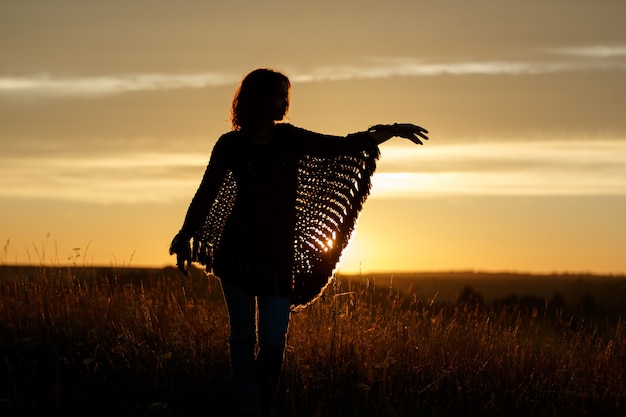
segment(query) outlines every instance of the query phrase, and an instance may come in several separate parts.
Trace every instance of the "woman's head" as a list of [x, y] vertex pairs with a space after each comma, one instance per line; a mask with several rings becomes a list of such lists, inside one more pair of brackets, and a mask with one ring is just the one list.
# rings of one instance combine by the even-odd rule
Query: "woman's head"
[[281, 73], [270, 69], [256, 69], [248, 74], [241, 83], [234, 96], [231, 111], [231, 120], [233, 129], [238, 130], [249, 128], [260, 123], [268, 123], [282, 120], [287, 112], [289, 104], [289, 90], [291, 85], [288, 77]]

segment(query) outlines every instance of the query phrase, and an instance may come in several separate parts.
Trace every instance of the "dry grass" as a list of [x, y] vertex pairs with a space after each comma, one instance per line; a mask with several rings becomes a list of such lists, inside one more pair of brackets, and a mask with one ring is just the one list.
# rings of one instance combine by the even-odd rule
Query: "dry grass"
[[[470, 297], [455, 303], [439, 303], [407, 297], [391, 290], [346, 280], [335, 284], [323, 299], [293, 315], [280, 398], [280, 416], [479, 416], [539, 415], [543, 416], [626, 415], [626, 344], [621, 319], [575, 317], [561, 310], [524, 311], [516, 308], [489, 309]], [[232, 391], [227, 352], [227, 316], [217, 281], [204, 279], [197, 273], [186, 279], [172, 271], [78, 268], [1, 268], [0, 278], [0, 416], [35, 415], [220, 415], [217, 410], [232, 410]]]

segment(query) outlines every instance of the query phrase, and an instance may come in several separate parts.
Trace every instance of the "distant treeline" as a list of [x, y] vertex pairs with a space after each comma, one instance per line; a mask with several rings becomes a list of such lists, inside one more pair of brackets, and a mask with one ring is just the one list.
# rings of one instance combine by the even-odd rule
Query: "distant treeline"
[[372, 285], [381, 290], [394, 291], [409, 297], [436, 302], [454, 303], [459, 302], [474, 302], [486, 308], [499, 309], [508, 306], [516, 305], [524, 310], [543, 309], [559, 309], [564, 311], [600, 314], [619, 315], [626, 312], [626, 275], [600, 275], [587, 273], [573, 274], [548, 274], [542, 275], [504, 272], [500, 273], [480, 272], [442, 272], [426, 273], [391, 273], [337, 276], [340, 281], [356, 282]]

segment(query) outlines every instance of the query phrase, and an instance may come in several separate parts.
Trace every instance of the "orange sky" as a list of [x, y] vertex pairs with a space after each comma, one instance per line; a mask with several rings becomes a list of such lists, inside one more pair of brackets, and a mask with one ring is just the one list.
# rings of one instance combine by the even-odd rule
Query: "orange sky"
[[0, 216], [1, 263], [62, 264], [76, 260], [82, 265], [161, 266], [174, 262], [166, 251], [172, 236], [177, 232], [217, 137], [230, 129], [227, 120], [231, 96], [244, 73], [265, 65], [285, 71], [293, 81], [291, 123], [324, 133], [345, 134], [379, 123], [414, 122], [430, 129], [431, 141], [419, 148], [396, 139], [384, 144], [371, 195], [358, 222], [357, 231], [339, 266], [340, 271], [504, 270], [526, 272], [575, 272], [626, 273], [626, 117], [626, 35], [624, 2], [567, 0], [515, 3], [496, 1], [324, 1], [306, 5], [283, 1], [237, 1], [216, 5], [200, 1], [87, 3], [71, 0], [56, 2], [3, 2], [0, 6]]

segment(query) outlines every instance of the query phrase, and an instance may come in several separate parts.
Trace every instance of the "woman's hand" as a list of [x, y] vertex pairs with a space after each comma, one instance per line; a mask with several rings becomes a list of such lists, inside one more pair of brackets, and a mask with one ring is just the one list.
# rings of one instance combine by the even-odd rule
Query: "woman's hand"
[[177, 260], [177, 266], [180, 271], [187, 276], [189, 275], [188, 268], [191, 264], [192, 260], [190, 238], [186, 238], [179, 233], [174, 237], [170, 246], [170, 255], [176, 254]]
[[392, 125], [376, 125], [368, 129], [371, 136], [376, 142], [378, 144], [380, 144], [395, 136], [405, 138], [410, 140], [416, 144], [423, 145], [422, 140], [428, 140], [427, 134], [427, 130], [419, 126], [407, 123], [401, 124], [396, 123]]

